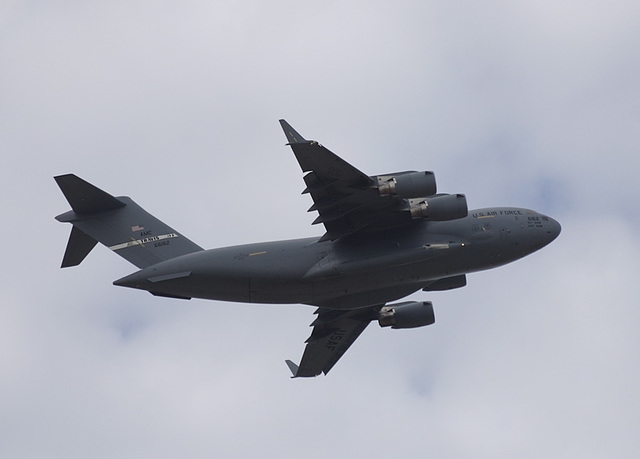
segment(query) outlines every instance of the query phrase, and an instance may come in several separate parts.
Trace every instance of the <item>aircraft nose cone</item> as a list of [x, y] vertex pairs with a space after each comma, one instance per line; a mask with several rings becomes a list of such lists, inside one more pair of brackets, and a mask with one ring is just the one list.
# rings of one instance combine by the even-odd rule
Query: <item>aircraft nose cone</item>
[[556, 220], [550, 217], [544, 217], [549, 221], [545, 221], [544, 230], [548, 239], [547, 244], [551, 242], [557, 238], [561, 232], [561, 227], [560, 223]]

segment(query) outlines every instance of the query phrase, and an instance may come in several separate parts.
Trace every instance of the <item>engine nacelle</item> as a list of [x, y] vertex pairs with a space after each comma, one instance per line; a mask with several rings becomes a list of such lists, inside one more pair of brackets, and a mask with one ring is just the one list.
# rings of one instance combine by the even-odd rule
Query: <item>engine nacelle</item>
[[383, 307], [379, 313], [378, 318], [379, 326], [386, 327], [390, 326], [394, 329], [415, 328], [433, 324], [435, 321], [435, 316], [432, 304], [431, 302], [421, 302], [411, 301]]
[[438, 221], [445, 221], [463, 218], [468, 215], [468, 208], [465, 194], [452, 194], [448, 195], [444, 195], [427, 198], [413, 199], [408, 199], [408, 209], [413, 219], [426, 219]]
[[385, 196], [395, 196], [403, 198], [414, 198], [434, 195], [437, 191], [434, 172], [429, 171], [409, 171], [396, 174], [377, 176], [378, 188], [380, 195]]

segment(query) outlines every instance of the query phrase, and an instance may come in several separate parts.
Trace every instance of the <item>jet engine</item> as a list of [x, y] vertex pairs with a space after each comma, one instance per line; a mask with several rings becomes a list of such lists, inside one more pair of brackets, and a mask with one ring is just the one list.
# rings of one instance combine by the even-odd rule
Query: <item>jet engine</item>
[[434, 324], [435, 320], [434, 310], [431, 302], [422, 302], [410, 301], [386, 306], [381, 309], [378, 315], [378, 322], [381, 327], [390, 327], [394, 329], [413, 328]]
[[383, 175], [374, 177], [378, 183], [378, 190], [381, 196], [394, 196], [404, 198], [413, 198], [429, 196], [436, 194], [436, 185], [434, 172], [429, 171], [408, 171], [395, 174]]
[[440, 195], [427, 198], [407, 199], [408, 207], [405, 209], [409, 211], [413, 219], [426, 219], [438, 221], [445, 221], [463, 218], [468, 215], [468, 208], [465, 194], [450, 194], [448, 195]]

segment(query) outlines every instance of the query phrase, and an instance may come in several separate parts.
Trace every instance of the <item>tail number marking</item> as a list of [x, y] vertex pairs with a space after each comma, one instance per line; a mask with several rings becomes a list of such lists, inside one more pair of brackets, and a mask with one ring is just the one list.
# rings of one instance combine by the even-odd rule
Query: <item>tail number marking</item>
[[130, 241], [114, 245], [108, 248], [114, 251], [135, 246], [144, 246], [145, 244], [153, 242], [155, 247], [160, 247], [169, 245], [170, 241], [168, 239], [177, 238], [179, 234], [173, 233], [148, 237], [140, 239], [133, 239]]

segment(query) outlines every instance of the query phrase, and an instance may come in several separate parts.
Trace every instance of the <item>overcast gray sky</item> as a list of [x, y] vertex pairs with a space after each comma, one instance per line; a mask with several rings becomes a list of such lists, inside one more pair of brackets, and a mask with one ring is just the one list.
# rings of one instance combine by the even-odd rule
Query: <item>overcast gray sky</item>
[[[638, 457], [640, 425], [640, 312], [635, 289], [640, 273], [638, 181], [640, 132], [640, 4], [636, 1], [322, 1], [4, 1], [0, 7], [0, 143], [2, 150], [0, 201], [4, 218], [0, 292], [0, 456], [9, 458], [164, 457], [330, 457], [563, 458]], [[506, 267], [470, 276], [467, 288], [444, 293], [418, 294], [410, 298], [434, 301], [437, 324], [416, 330], [389, 330], [371, 326], [327, 377], [291, 381], [283, 359], [299, 360], [312, 318], [312, 307], [169, 300], [110, 284], [136, 268], [99, 246], [78, 268], [58, 269], [70, 228], [52, 219], [69, 208], [51, 177], [71, 171], [115, 195], [127, 195], [205, 248], [322, 234], [322, 228], [312, 226], [301, 173], [276, 120], [284, 117], [306, 137], [315, 139], [370, 175], [408, 169], [435, 170], [441, 191], [466, 193], [471, 208], [505, 205], [533, 208], [557, 218], [564, 226], [560, 238], [540, 252]]]

